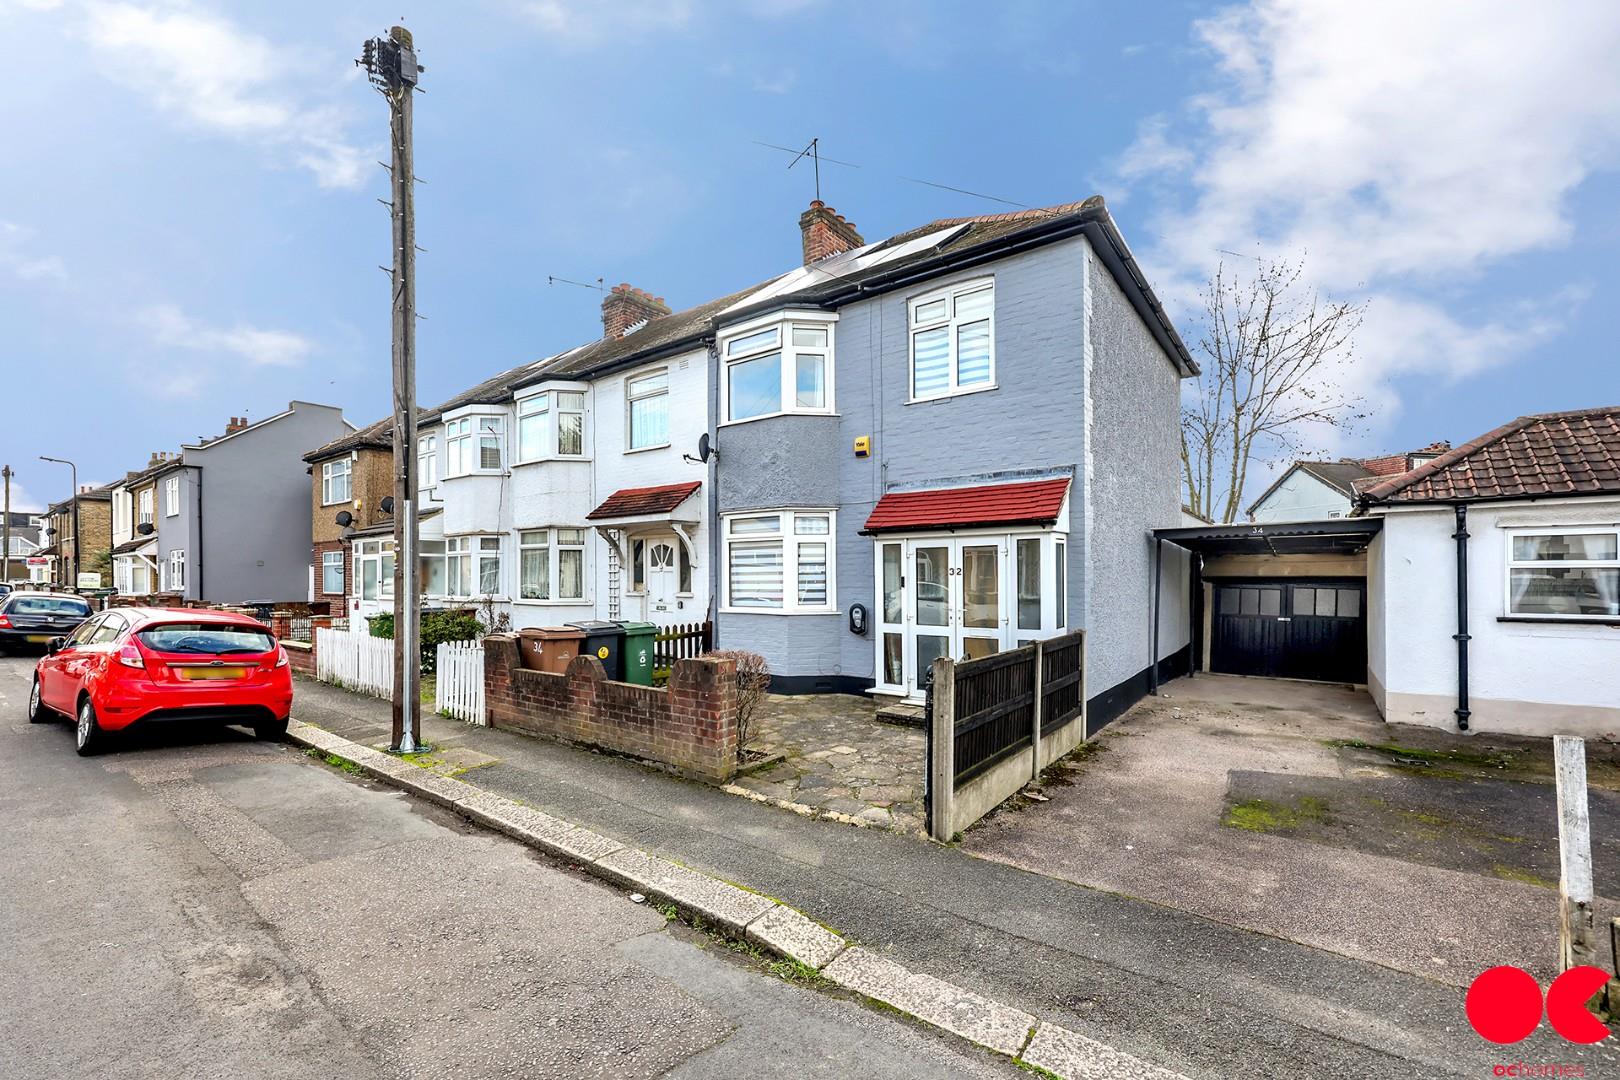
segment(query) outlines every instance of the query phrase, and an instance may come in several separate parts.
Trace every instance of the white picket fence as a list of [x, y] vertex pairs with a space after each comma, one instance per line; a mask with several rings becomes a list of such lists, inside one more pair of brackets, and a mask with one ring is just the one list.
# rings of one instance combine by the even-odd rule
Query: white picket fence
[[483, 726], [488, 724], [484, 701], [484, 650], [480, 641], [442, 643], [437, 646], [437, 672], [435, 684], [435, 711]]
[[373, 637], [365, 630], [354, 631], [320, 628], [315, 631], [316, 641], [316, 679], [385, 699], [391, 700], [393, 691], [393, 640]]

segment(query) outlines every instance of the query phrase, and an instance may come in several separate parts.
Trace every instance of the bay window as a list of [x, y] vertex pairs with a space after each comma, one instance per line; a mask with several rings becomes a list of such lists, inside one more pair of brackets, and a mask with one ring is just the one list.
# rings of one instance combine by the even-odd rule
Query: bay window
[[557, 457], [578, 457], [584, 454], [584, 415], [585, 395], [583, 391], [555, 390], [531, 395], [517, 401], [518, 425], [518, 461], [526, 463]]
[[782, 510], [728, 515], [724, 520], [724, 533], [727, 607], [733, 610], [789, 613], [828, 613], [836, 610], [835, 588], [833, 511]]
[[911, 397], [914, 402], [991, 388], [995, 382], [993, 336], [994, 282], [980, 279], [914, 299], [909, 304], [910, 375]]
[[584, 597], [584, 563], [586, 532], [584, 528], [560, 527], [552, 529], [524, 530], [519, 532], [520, 576], [520, 599], [531, 600], [583, 601]]
[[446, 595], [457, 597], [493, 596], [500, 593], [501, 553], [501, 541], [499, 536], [460, 536], [446, 539]]
[[471, 474], [476, 471], [491, 472], [501, 471], [503, 464], [503, 445], [504, 423], [500, 416], [471, 416], [449, 421], [445, 424], [447, 458], [445, 474], [447, 478]]
[[722, 345], [724, 412], [727, 423], [784, 413], [831, 413], [833, 406], [833, 323], [826, 321], [790, 319], [726, 339]]
[[341, 459], [323, 463], [321, 467], [322, 505], [331, 505], [350, 502], [352, 498], [352, 460], [346, 457]]
[[637, 450], [669, 445], [668, 407], [669, 399], [669, 376], [666, 368], [625, 380], [625, 393], [627, 404], [627, 450]]
[[1507, 592], [1506, 615], [1579, 620], [1620, 618], [1620, 529], [1609, 527], [1565, 527], [1512, 531], [1508, 533]]

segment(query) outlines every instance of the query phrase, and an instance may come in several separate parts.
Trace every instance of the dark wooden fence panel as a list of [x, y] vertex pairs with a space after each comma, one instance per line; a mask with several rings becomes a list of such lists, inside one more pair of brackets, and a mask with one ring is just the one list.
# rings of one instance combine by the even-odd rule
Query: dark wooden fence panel
[[1049, 735], [1080, 716], [1084, 706], [1084, 633], [1077, 633], [1046, 641], [1042, 650], [1042, 735]]
[[1031, 743], [1034, 719], [1036, 646], [1032, 645], [955, 665], [954, 775], [958, 786]]

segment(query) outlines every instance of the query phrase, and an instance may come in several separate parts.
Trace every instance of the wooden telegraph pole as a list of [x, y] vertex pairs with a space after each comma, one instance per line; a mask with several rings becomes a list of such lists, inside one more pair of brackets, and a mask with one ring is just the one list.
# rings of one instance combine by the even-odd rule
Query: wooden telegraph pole
[[417, 409], [415, 385], [414, 185], [412, 135], [413, 98], [420, 72], [410, 32], [396, 25], [386, 37], [366, 41], [358, 64], [366, 69], [371, 83], [389, 103], [391, 120], [392, 238], [392, 369], [394, 485], [393, 505], [395, 558], [394, 579], [394, 685], [390, 750], [403, 754], [423, 750], [420, 728], [420, 598], [417, 505]]
[[0, 522], [0, 583], [9, 582], [11, 577], [11, 520], [10, 505], [11, 479], [14, 474], [8, 464], [0, 468], [0, 478], [3, 478], [4, 490], [3, 522]]

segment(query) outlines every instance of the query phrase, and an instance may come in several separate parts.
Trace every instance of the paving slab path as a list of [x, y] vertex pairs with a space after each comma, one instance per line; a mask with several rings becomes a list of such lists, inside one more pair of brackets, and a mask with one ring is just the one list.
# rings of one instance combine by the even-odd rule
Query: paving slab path
[[[1251, 1075], [1331, 1078], [1392, 1073], [1475, 1078], [1506, 1060], [1557, 1061], [1595, 1067], [1620, 1062], [1606, 1047], [1571, 1048], [1544, 1031], [1507, 1052], [1484, 1043], [1466, 1026], [1460, 988], [1413, 974], [982, 859], [888, 830], [848, 828], [742, 799], [617, 758], [434, 717], [424, 723], [428, 740], [440, 748], [469, 748], [494, 760], [461, 773], [459, 779], [777, 899], [838, 930], [868, 953], [1052, 1021], [1066, 1031], [1193, 1078]], [[368, 744], [387, 740], [388, 705], [301, 679], [294, 711], [297, 718]], [[1041, 1048], [1057, 1056], [1088, 1044], [1071, 1039]]]

